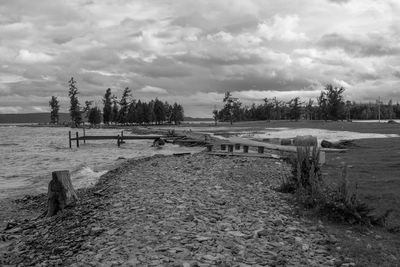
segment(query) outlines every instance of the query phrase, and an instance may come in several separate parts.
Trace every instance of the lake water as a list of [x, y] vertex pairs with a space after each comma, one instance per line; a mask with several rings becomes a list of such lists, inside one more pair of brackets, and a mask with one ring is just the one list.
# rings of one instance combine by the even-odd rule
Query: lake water
[[[151, 147], [153, 140], [128, 140], [118, 148], [115, 140], [103, 140], [87, 141], [85, 145], [81, 142], [80, 148], [76, 148], [75, 141], [71, 149], [69, 148], [68, 135], [69, 128], [24, 127], [8, 126], [0, 126], [0, 198], [9, 197], [17, 197], [27, 194], [35, 194], [47, 191], [47, 186], [51, 178], [51, 172], [57, 170], [70, 170], [72, 181], [75, 188], [87, 187], [94, 184], [102, 174], [115, 167], [125, 159], [143, 157], [158, 154], [171, 154], [181, 152], [197, 152], [204, 149], [199, 147], [195, 148], [180, 147], [176, 145], [167, 144], [161, 149]], [[118, 135], [121, 130], [113, 129], [86, 129], [86, 135]], [[82, 130], [74, 130], [73, 132], [79, 131], [82, 136]], [[125, 130], [124, 135], [130, 135]]]

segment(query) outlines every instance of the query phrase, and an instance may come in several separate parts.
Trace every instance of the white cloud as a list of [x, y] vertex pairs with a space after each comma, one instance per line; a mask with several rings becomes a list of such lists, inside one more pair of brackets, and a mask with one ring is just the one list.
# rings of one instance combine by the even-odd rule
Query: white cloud
[[307, 39], [304, 33], [300, 31], [299, 22], [299, 17], [296, 15], [288, 15], [284, 17], [279, 15], [275, 15], [271, 21], [263, 22], [258, 25], [258, 31], [259, 35], [267, 40], [278, 39], [276, 40], [291, 41], [303, 41]]
[[0, 107], [0, 113], [6, 113], [4, 114], [11, 113], [19, 113], [23, 110], [22, 107], [18, 106], [15, 106], [11, 107]]
[[[192, 2], [187, 0], [125, 1], [46, 0], [34, 1], [13, 0], [5, 2], [0, 10], [1, 45], [0, 50], [0, 90], [2, 106], [24, 106], [23, 111], [33, 111], [35, 107], [48, 108], [48, 98], [52, 95], [65, 96], [68, 78], [76, 77], [82, 97], [86, 100], [101, 98], [105, 89], [110, 87], [119, 97], [123, 88], [140, 88], [137, 95], [150, 98], [158, 94], [170, 102], [181, 101], [188, 115], [206, 114], [212, 105], [220, 103], [223, 91], [232, 90], [247, 103], [270, 96], [287, 99], [299, 94], [312, 97], [318, 91], [319, 85], [335, 81], [345, 86], [347, 94], [357, 101], [368, 99], [368, 95], [390, 96], [396, 103], [400, 98], [398, 91], [400, 30], [398, 15], [400, 11], [400, 4], [394, 0], [383, 1], [369, 0], [357, 1], [333, 0], [329, 1], [311, 0], [283, 1], [265, 0], [221, 0]], [[69, 102], [65, 99], [61, 108], [66, 110]], [[332, 4], [339, 1], [347, 4]]]
[[17, 61], [19, 61], [23, 63], [29, 63], [27, 64], [34, 63], [44, 63], [52, 61], [53, 57], [49, 55], [44, 53], [38, 52], [37, 53], [31, 52], [25, 49], [20, 49], [19, 52], [18, 56], [16, 57]]
[[144, 93], [148, 93], [163, 94], [167, 94], [168, 92], [167, 90], [162, 88], [152, 86], [148, 86], [148, 85], [144, 87], [137, 91]]
[[1, 74], [0, 72], [0, 84], [13, 83], [21, 82], [27, 80], [23, 76], [11, 74]]

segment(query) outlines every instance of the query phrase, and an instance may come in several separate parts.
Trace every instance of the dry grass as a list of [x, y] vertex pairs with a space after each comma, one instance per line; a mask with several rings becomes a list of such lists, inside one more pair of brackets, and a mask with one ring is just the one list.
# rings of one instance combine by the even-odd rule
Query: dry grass
[[319, 161], [319, 148], [314, 144], [313, 146], [297, 146], [297, 152], [296, 157], [290, 160], [293, 167], [292, 176], [283, 180], [281, 185], [277, 190], [281, 192], [290, 192], [294, 193], [298, 202], [304, 207], [309, 209], [313, 209], [320, 214], [336, 221], [346, 222], [351, 224], [374, 225], [384, 226], [386, 218], [390, 213], [386, 213], [381, 217], [375, 217], [371, 214], [372, 208], [359, 199], [357, 190], [357, 186], [353, 186], [348, 182], [347, 171], [347, 165], [340, 166], [341, 172], [339, 182], [335, 184], [328, 184], [322, 179], [321, 168]]

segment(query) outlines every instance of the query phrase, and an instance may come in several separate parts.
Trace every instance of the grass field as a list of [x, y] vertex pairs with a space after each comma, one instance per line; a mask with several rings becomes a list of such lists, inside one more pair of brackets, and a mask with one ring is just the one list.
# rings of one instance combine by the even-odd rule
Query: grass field
[[[348, 165], [348, 179], [352, 185], [357, 185], [360, 198], [372, 207], [376, 209], [375, 212], [379, 215], [389, 209], [395, 210], [388, 219], [389, 226], [400, 226], [400, 137], [390, 138], [361, 139], [353, 141], [356, 146], [350, 147], [348, 151], [344, 153], [328, 153], [326, 156], [327, 162], [323, 169], [324, 174], [328, 181], [335, 182], [338, 178], [341, 165], [344, 163]], [[258, 131], [268, 128], [292, 128], [299, 129], [303, 128], [322, 129], [336, 131], [347, 131], [365, 133], [390, 134], [400, 134], [400, 124], [378, 123], [350, 122], [297, 121], [299, 122], [281, 121], [272, 121], [270, 122], [260, 121], [254, 122], [239, 122], [235, 123], [231, 126], [227, 123], [219, 123], [215, 129], [213, 124], [199, 124], [183, 125], [183, 127], [189, 127], [193, 130], [205, 128], [210, 128], [213, 132], [236, 131]]]

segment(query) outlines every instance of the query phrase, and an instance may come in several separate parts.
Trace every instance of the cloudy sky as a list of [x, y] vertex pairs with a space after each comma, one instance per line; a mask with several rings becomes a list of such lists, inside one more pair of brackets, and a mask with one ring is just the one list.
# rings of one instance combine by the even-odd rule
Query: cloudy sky
[[62, 111], [68, 110], [68, 80], [73, 76], [77, 82], [81, 103], [91, 99], [101, 106], [101, 99], [108, 87], [119, 97], [126, 86], [132, 89], [134, 98], [147, 100], [155, 97], [172, 102], [177, 101], [183, 104], [186, 116], [209, 117], [214, 106], [220, 107], [224, 92], [229, 90], [244, 103], [260, 102], [265, 97], [277, 97], [284, 100], [299, 96], [304, 99], [317, 96], [325, 83], [332, 83], [346, 87], [346, 99], [360, 101], [375, 101], [379, 96], [384, 100], [400, 101], [400, 1], [394, 0], [164, 0], [0, 0], [0, 113], [44, 112], [49, 110], [48, 101], [52, 95], [59, 97]]

